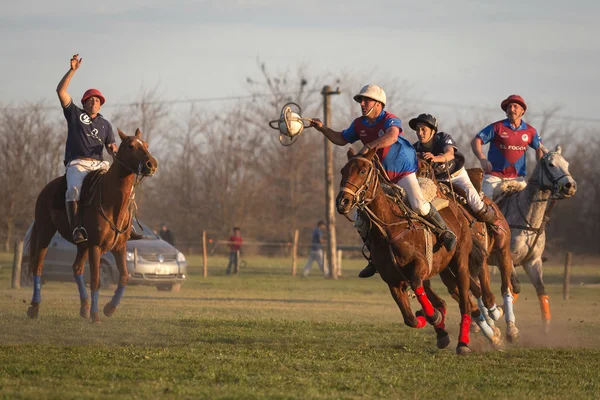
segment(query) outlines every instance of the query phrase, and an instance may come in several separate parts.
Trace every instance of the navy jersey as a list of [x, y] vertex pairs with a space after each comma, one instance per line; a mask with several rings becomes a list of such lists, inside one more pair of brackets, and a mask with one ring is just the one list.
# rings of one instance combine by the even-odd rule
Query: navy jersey
[[[436, 178], [441, 179], [448, 179], [448, 172], [451, 174], [461, 169], [464, 165], [465, 161], [465, 157], [458, 149], [456, 143], [451, 136], [451, 135], [444, 132], [436, 132], [432, 139], [433, 143], [429, 146], [425, 146], [419, 141], [415, 142], [413, 145], [417, 153], [423, 153], [430, 152], [435, 156], [443, 154], [446, 147], [450, 146], [454, 148], [454, 159], [447, 162], [436, 162], [433, 166]], [[448, 166], [448, 171], [445, 167]]]
[[65, 157], [64, 162], [66, 166], [72, 159], [83, 158], [91, 158], [99, 160], [103, 160], [102, 154], [104, 146], [115, 143], [114, 133], [110, 124], [100, 113], [96, 118], [92, 120], [85, 110], [78, 107], [71, 101], [67, 106], [63, 108], [64, 115], [67, 121], [68, 129], [68, 133], [65, 150]]

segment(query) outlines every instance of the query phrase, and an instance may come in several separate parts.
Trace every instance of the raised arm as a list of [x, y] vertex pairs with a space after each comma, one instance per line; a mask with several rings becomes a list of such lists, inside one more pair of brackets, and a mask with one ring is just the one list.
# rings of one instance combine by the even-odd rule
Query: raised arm
[[328, 140], [337, 145], [343, 146], [349, 143], [345, 140], [341, 132], [335, 131], [330, 128], [325, 126], [318, 118], [313, 118], [311, 124], [311, 126], [315, 128], [318, 131], [322, 133], [326, 136]]
[[69, 71], [65, 74], [59, 83], [56, 89], [59, 99], [63, 108], [67, 106], [71, 102], [71, 98], [67, 91], [69, 83], [75, 72], [80, 66], [82, 62], [82, 58], [79, 58], [79, 54], [74, 54], [70, 61], [70, 67]]

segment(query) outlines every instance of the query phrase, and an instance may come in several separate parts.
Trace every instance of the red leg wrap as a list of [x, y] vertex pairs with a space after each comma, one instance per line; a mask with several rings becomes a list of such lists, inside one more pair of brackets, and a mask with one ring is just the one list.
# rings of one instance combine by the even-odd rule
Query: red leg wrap
[[416, 317], [417, 321], [417, 326], [416, 324], [415, 328], [419, 329], [423, 328], [426, 324], [427, 323], [425, 317], [421, 316], [418, 316]]
[[434, 309], [431, 303], [427, 297], [423, 287], [421, 286], [415, 290], [415, 293], [417, 297], [417, 299], [421, 306], [427, 317], [431, 317], [434, 313]]
[[468, 345], [469, 343], [469, 335], [470, 329], [471, 319], [470, 315], [466, 314], [463, 314], [461, 319], [460, 330], [459, 338], [459, 342], [462, 342]]

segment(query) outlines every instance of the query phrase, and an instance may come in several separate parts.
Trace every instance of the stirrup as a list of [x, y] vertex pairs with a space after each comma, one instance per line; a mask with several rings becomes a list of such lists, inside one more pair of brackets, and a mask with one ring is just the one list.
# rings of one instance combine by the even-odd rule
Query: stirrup
[[81, 243], [87, 241], [88, 239], [87, 230], [83, 227], [76, 227], [73, 231], [73, 240], [75, 244]]
[[373, 276], [378, 272], [376, 268], [371, 261], [370, 259], [368, 264], [364, 269], [359, 272], [359, 278], [368, 278]]

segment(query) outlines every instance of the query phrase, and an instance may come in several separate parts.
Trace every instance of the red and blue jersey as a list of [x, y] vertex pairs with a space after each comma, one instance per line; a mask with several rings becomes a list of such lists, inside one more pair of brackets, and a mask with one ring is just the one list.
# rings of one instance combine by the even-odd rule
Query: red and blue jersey
[[490, 124], [476, 135], [485, 144], [490, 144], [488, 154], [488, 159], [492, 165], [492, 170], [491, 175], [497, 176], [501, 178], [513, 178], [526, 175], [526, 151], [528, 146], [534, 149], [538, 149], [542, 141], [535, 128], [522, 121], [519, 127], [515, 129], [511, 125], [509, 120], [507, 119]]
[[369, 124], [367, 118], [363, 116], [354, 120], [348, 129], [342, 131], [342, 135], [347, 142], [353, 143], [359, 140], [365, 145], [384, 135], [387, 129], [395, 125], [400, 131], [397, 141], [389, 147], [377, 149], [377, 153], [386, 172], [391, 181], [396, 183], [401, 179], [406, 176], [417, 171], [418, 166], [416, 152], [410, 143], [403, 137], [402, 124], [400, 119], [394, 115], [383, 110], [373, 124]]

